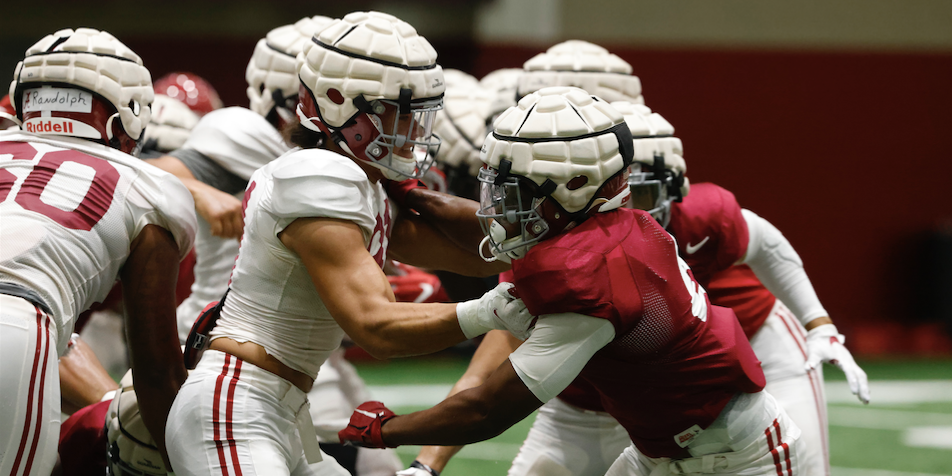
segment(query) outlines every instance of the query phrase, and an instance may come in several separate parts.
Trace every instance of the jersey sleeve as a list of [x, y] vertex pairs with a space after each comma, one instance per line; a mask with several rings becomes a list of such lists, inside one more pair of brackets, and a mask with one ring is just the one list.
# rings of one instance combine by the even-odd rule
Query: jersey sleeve
[[247, 181], [254, 171], [290, 150], [277, 130], [261, 116], [247, 109], [239, 107], [231, 107], [211, 112], [203, 117], [195, 127], [182, 148], [194, 150], [206, 156], [226, 170]]
[[273, 186], [271, 210], [278, 218], [276, 233], [281, 231], [297, 218], [306, 217], [323, 217], [349, 221], [358, 225], [363, 232], [365, 244], [369, 242], [376, 225], [376, 217], [366, 197], [373, 196], [372, 185], [363, 171], [349, 159], [327, 151], [310, 149], [297, 151], [272, 172]]
[[614, 338], [615, 332], [611, 323], [603, 319], [572, 313], [541, 316], [531, 336], [515, 351], [510, 355], [510, 361], [517, 374], [529, 390], [542, 402], [547, 402], [563, 391], [578, 375], [594, 354]]
[[182, 183], [175, 177], [154, 167], [148, 166], [155, 170], [143, 170], [136, 179], [133, 188], [138, 198], [148, 203], [144, 213], [140, 214], [136, 220], [133, 237], [137, 236], [146, 225], [152, 224], [157, 225], [171, 232], [178, 248], [180, 261], [188, 254], [194, 244], [197, 228], [197, 222], [192, 196]]

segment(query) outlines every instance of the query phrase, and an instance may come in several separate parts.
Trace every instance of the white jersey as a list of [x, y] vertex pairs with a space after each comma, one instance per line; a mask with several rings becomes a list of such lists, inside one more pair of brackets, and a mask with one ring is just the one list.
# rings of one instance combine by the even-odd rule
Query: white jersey
[[283, 140], [281, 134], [262, 116], [246, 108], [240, 107], [231, 107], [213, 111], [204, 116], [194, 128], [182, 148], [192, 149], [205, 155], [230, 172], [246, 180], [259, 168], [285, 153], [290, 149]]
[[323, 304], [301, 259], [280, 241], [278, 234], [295, 220], [302, 217], [325, 217], [352, 221], [362, 230], [365, 246], [380, 266], [385, 262], [391, 222], [390, 207], [383, 186], [372, 182], [353, 160], [333, 152], [321, 149], [298, 149], [290, 152], [258, 170], [252, 177], [245, 195], [245, 226], [239, 254], [232, 276], [231, 289], [216, 327], [211, 334], [211, 338], [228, 337], [240, 342], [251, 341], [264, 347], [268, 353], [291, 368], [316, 378], [320, 366], [339, 345], [344, 333]]
[[[248, 181], [254, 171], [290, 150], [274, 126], [258, 114], [240, 106], [217, 110], [205, 115], [192, 131], [182, 148], [195, 150], [230, 172]], [[195, 320], [208, 303], [219, 300], [227, 289], [230, 274], [238, 252], [238, 240], [213, 236], [208, 222], [199, 217], [197, 238], [195, 243], [196, 261], [194, 268], [195, 281], [191, 287], [191, 294], [176, 309], [180, 341], [184, 343]], [[244, 191], [234, 195], [242, 200]]]
[[59, 356], [64, 352], [77, 315], [105, 297], [113, 286], [130, 250], [130, 245], [146, 225], [154, 224], [171, 231], [182, 259], [191, 249], [195, 235], [196, 221], [191, 195], [178, 179], [125, 153], [85, 140], [66, 137], [51, 139], [24, 132], [0, 132], [0, 281], [16, 283], [36, 292], [52, 310], [53, 320], [57, 327]]

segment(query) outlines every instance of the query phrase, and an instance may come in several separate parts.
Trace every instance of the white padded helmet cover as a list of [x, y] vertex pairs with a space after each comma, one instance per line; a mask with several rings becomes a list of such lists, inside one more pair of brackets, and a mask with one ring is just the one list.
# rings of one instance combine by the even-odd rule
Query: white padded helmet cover
[[460, 70], [450, 68], [452, 69], [444, 69], [443, 72], [445, 85], [445, 89], [448, 90], [454, 87], [460, 87], [479, 86], [479, 80], [473, 76]]
[[[18, 84], [41, 83], [53, 82], [70, 84], [98, 93], [115, 106], [124, 129], [131, 138], [138, 140], [144, 128], [150, 121], [150, 107], [154, 95], [150, 73], [143, 65], [142, 59], [108, 32], [87, 28], [61, 30], [45, 37], [28, 49], [24, 59], [17, 65], [10, 89], [12, 99]], [[133, 102], [137, 103], [138, 115], [129, 104]], [[16, 109], [23, 106], [18, 101], [14, 101]]]
[[335, 20], [324, 16], [305, 17], [292, 25], [285, 25], [272, 30], [256, 44], [252, 57], [246, 69], [247, 92], [250, 102], [250, 109], [263, 116], [267, 116], [274, 106], [273, 91], [282, 91], [283, 96], [292, 96], [298, 94], [299, 84], [297, 62], [296, 57], [310, 41], [312, 36]]
[[496, 96], [496, 100], [498, 104], [494, 105], [494, 109], [502, 111], [517, 104], [516, 95], [520, 78], [523, 73], [523, 69], [513, 68], [503, 68], [491, 72], [485, 76], [480, 81], [480, 85], [484, 88], [495, 92]]
[[190, 132], [200, 119], [198, 115], [182, 102], [162, 94], [156, 94], [153, 102], [151, 120], [145, 132], [145, 141], [156, 140], [156, 151], [167, 152], [180, 148], [185, 142], [189, 136]]
[[643, 103], [641, 84], [638, 76], [632, 76], [632, 66], [617, 56], [609, 52], [603, 47], [580, 40], [569, 40], [553, 46], [545, 52], [535, 56], [524, 63], [524, 73], [518, 79], [518, 96], [524, 96], [545, 87], [560, 86], [578, 87], [609, 102], [624, 101]]
[[[577, 139], [572, 138], [605, 131], [623, 122], [623, 115], [605, 102], [578, 88], [556, 87], [537, 91], [520, 100], [517, 106], [510, 108], [497, 118], [494, 124], [494, 133], [487, 137], [481, 152], [481, 161], [497, 169], [502, 158], [512, 161], [511, 173], [525, 177], [540, 185], [550, 178], [558, 186], [551, 195], [570, 213], [580, 211], [586, 206], [603, 183], [626, 166], [615, 134], [608, 133]], [[565, 140], [528, 143], [495, 138], [496, 135], [530, 139], [547, 138], [565, 138]], [[565, 185], [576, 176], [585, 176], [589, 180], [576, 190], [569, 190]]]
[[[633, 161], [649, 165], [654, 164], [654, 156], [659, 153], [664, 154], [665, 168], [671, 170], [676, 174], [686, 175], [686, 163], [683, 157], [683, 146], [681, 140], [674, 136], [674, 127], [658, 113], [652, 112], [650, 108], [641, 104], [635, 104], [627, 102], [611, 102], [613, 107], [622, 113], [633, 137], [634, 152]], [[689, 186], [686, 176], [682, 188], [682, 196], [687, 196]]]
[[442, 141], [437, 157], [438, 162], [454, 167], [465, 164], [469, 166], [469, 174], [475, 178], [482, 164], [480, 157], [480, 149], [486, 137], [488, 121], [494, 113], [495, 93], [479, 86], [477, 82], [468, 83], [450, 82], [448, 75], [447, 87], [444, 97], [443, 111], [437, 115], [434, 124], [434, 131]]
[[[120, 459], [122, 463], [146, 474], [161, 476], [168, 474], [160, 453], [156, 448], [154, 441], [141, 418], [137, 401], [137, 397], [133, 387], [131, 370], [129, 370], [120, 383], [120, 387], [108, 409], [106, 417], [107, 445], [111, 448], [114, 443], [118, 445]], [[110, 460], [106, 464], [113, 464]]]
[[[434, 48], [407, 23], [388, 14], [377, 12], [355, 12], [333, 22], [318, 33], [299, 56], [299, 75], [302, 82], [313, 93], [324, 122], [331, 127], [340, 127], [359, 111], [351, 99], [362, 94], [367, 100], [386, 99], [397, 100], [401, 89], [412, 89], [412, 99], [435, 98], [444, 93], [444, 81], [441, 67], [436, 64], [437, 53]], [[327, 97], [329, 89], [337, 89], [345, 100], [339, 105]]]

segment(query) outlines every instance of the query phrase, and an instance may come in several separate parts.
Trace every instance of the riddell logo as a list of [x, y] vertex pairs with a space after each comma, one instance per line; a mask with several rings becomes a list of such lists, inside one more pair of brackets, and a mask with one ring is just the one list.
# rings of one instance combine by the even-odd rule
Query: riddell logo
[[677, 445], [683, 448], [689, 445], [692, 440], [699, 434], [703, 431], [698, 425], [693, 425], [692, 427], [674, 436], [675, 441]]
[[51, 119], [43, 121], [28, 122], [23, 125], [28, 132], [35, 133], [50, 132], [68, 134], [73, 133], [73, 122], [60, 119]]

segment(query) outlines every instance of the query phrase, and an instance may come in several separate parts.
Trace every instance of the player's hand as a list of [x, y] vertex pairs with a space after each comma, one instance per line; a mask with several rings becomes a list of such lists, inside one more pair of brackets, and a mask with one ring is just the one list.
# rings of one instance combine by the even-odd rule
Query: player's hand
[[472, 338], [494, 329], [507, 330], [521, 340], [528, 339], [537, 319], [529, 313], [523, 301], [514, 295], [514, 287], [512, 283], [500, 283], [497, 287], [489, 291], [478, 299], [464, 302], [457, 305], [457, 314], [461, 329], [467, 338]]
[[851, 392], [859, 398], [864, 404], [868, 404], [870, 400], [870, 393], [867, 375], [855, 362], [851, 354], [844, 345], [845, 337], [839, 333], [833, 324], [823, 324], [808, 331], [806, 342], [807, 344], [808, 357], [805, 367], [807, 371], [813, 370], [822, 363], [831, 363], [841, 369], [846, 376]]
[[238, 238], [242, 235], [243, 229], [242, 202], [235, 197], [209, 186], [205, 186], [196, 190], [192, 190], [196, 211], [201, 217], [209, 223], [212, 235], [224, 238]]
[[426, 190], [427, 188], [426, 184], [420, 179], [409, 179], [402, 181], [396, 181], [388, 180], [385, 185], [385, 187], [389, 199], [402, 206], [406, 206], [406, 198], [412, 190], [421, 188]]
[[408, 469], [396, 472], [396, 476], [439, 476], [439, 472], [418, 461], [414, 460]]
[[346, 445], [376, 448], [387, 448], [388, 446], [382, 439], [382, 425], [397, 415], [378, 401], [368, 401], [357, 407], [350, 419], [348, 426], [338, 433], [341, 443]]

